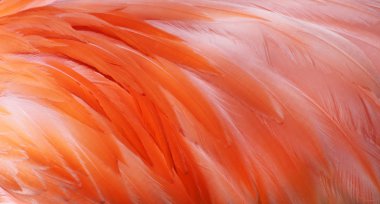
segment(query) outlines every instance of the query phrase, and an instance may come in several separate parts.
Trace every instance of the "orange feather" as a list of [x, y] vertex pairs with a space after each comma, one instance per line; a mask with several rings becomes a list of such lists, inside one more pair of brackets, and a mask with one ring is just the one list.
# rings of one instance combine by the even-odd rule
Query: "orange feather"
[[380, 2], [376, 0], [352, 0], [318, 1], [304, 0], [200, 1], [68, 0], [2, 0], [0, 7], [0, 203], [257, 203], [380, 203]]

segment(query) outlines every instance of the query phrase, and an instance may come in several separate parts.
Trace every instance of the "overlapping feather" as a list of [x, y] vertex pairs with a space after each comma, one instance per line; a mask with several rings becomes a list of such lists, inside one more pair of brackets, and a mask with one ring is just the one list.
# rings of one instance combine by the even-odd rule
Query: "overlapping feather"
[[163, 1], [74, 1], [70, 0], [48, 1], [8, 1], [0, 2], [0, 179], [1, 199], [24, 203], [291, 203], [380, 203], [380, 69], [380, 3], [376, 1], [262, 1], [238, 2], [190, 1], [186, 3]]

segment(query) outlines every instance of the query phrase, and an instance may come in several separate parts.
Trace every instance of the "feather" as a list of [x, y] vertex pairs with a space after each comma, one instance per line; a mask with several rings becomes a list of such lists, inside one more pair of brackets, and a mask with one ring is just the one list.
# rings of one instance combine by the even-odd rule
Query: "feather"
[[5, 0], [0, 2], [0, 201], [6, 203], [244, 203], [380, 203], [380, 58], [380, 5], [378, 1], [363, 0], [309, 1], [305, 0], [265, 1], [136, 1], [112, 0], [103, 2], [92, 0]]

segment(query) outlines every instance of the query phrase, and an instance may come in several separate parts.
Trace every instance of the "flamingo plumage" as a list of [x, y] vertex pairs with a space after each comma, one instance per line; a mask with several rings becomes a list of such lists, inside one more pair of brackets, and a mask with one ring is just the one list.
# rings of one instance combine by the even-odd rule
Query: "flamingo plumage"
[[8, 203], [256, 203], [380, 203], [380, 2], [376, 0], [282, 0], [220, 1], [86, 0], [2, 0], [0, 7], [0, 202]]

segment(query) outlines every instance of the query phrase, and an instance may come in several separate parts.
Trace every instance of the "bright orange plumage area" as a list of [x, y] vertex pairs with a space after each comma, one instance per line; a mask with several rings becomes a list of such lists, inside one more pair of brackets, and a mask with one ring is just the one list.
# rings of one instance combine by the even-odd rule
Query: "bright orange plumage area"
[[356, 0], [314, 1], [310, 0], [192, 1], [66, 0], [2, 0], [0, 7], [0, 203], [102, 203], [115, 204], [138, 203], [356, 203], [380, 203], [380, 2], [376, 0]]

